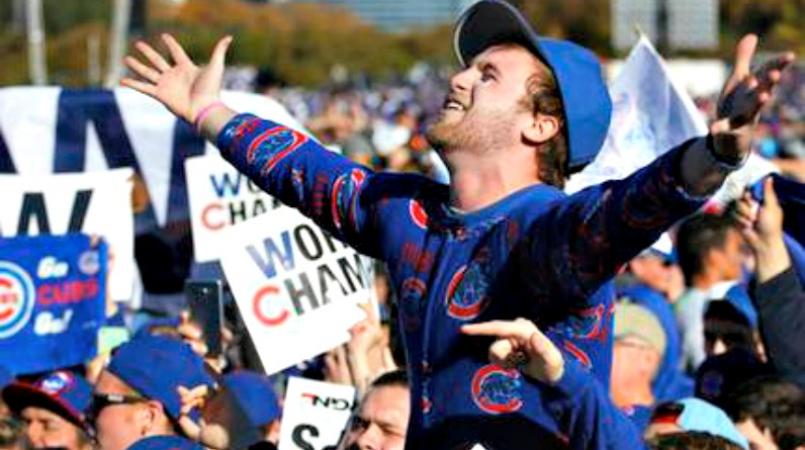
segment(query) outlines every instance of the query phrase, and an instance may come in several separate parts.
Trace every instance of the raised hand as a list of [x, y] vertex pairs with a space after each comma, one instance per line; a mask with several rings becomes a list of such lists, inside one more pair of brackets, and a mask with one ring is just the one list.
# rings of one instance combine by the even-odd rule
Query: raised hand
[[543, 383], [552, 384], [557, 383], [564, 373], [564, 359], [560, 351], [547, 336], [542, 333], [532, 321], [521, 318], [511, 321], [492, 321], [481, 323], [464, 325], [460, 328], [463, 334], [478, 336], [490, 336], [498, 338], [490, 345], [489, 352], [490, 361], [506, 368], [518, 368], [526, 375]]
[[753, 73], [750, 69], [758, 40], [756, 35], [748, 34], [741, 39], [736, 47], [734, 68], [722, 91], [718, 105], [718, 118], [710, 127], [710, 131], [713, 136], [714, 149], [719, 157], [728, 162], [740, 162], [748, 155], [751, 149], [754, 127], [762, 107], [768, 103], [772, 96], [772, 90], [780, 80], [782, 71], [794, 61], [794, 53], [788, 52], [769, 61]]
[[747, 191], [736, 206], [735, 217], [741, 227], [742, 235], [753, 251], [756, 257], [756, 272], [757, 278], [760, 283], [767, 281], [791, 266], [791, 261], [783, 239], [783, 211], [780, 205], [775, 192], [772, 178], [768, 177], [764, 182], [764, 197], [762, 206], [757, 204]]
[[232, 40], [231, 36], [224, 37], [216, 43], [208, 66], [199, 67], [189, 58], [179, 43], [170, 34], [162, 34], [162, 39], [168, 48], [173, 64], [169, 63], [164, 57], [145, 42], [139, 41], [134, 45], [147, 60], [147, 64], [132, 56], [127, 56], [124, 61], [127, 67], [141, 79], [137, 79], [126, 77], [121, 80], [121, 84], [146, 94], [161, 102], [175, 115], [192, 124], [201, 110], [219, 99], [226, 52]]

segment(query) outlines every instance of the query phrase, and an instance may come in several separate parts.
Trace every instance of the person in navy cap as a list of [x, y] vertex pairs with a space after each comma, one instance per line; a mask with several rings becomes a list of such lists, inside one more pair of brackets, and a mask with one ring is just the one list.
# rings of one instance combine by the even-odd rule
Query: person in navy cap
[[281, 414], [281, 409], [271, 381], [267, 376], [252, 371], [242, 370], [227, 374], [223, 377], [222, 384], [229, 389], [253, 426], [258, 428], [264, 440], [275, 445], [278, 443]]
[[34, 448], [62, 448], [70, 450], [89, 450], [93, 448], [93, 444], [87, 432], [85, 410], [90, 403], [92, 388], [82, 376], [69, 371], [59, 370], [42, 377], [33, 383], [15, 382], [5, 387], [2, 392], [3, 399], [14, 414], [21, 419], [28, 443]]
[[179, 436], [183, 435], [180, 421], [185, 417], [197, 421], [201, 418], [198, 409], [192, 409], [187, 414], [183, 411], [179, 388], [194, 389], [204, 386], [214, 387], [215, 382], [207, 372], [202, 359], [184, 342], [170, 337], [145, 335], [121, 345], [115, 352], [109, 364], [101, 373], [95, 386], [89, 410], [89, 419], [94, 426], [98, 443], [105, 450], [124, 450], [141, 439], [153, 436]]
[[749, 153], [754, 121], [793, 54], [773, 59], [753, 76], [749, 69], [757, 38], [749, 35], [738, 44], [735, 70], [726, 85], [717, 120], [708, 136], [689, 140], [629, 177], [595, 186], [568, 197], [560, 190], [566, 177], [594, 159], [607, 133], [612, 107], [597, 58], [590, 51], [570, 42], [540, 37], [518, 10], [502, 0], [483, 0], [470, 7], [458, 22], [453, 41], [462, 69], [452, 77], [440, 116], [426, 136], [448, 165], [452, 177], [449, 187], [415, 174], [377, 173], [324, 149], [316, 140], [280, 124], [230, 110], [219, 100], [225, 53], [233, 38], [220, 39], [207, 66], [196, 66], [172, 36], [162, 36], [174, 61], [170, 62], [144, 42], [135, 44], [148, 63], [127, 56], [126, 63], [139, 78], [125, 78], [122, 83], [155, 98], [218, 146], [224, 157], [267, 192], [312, 218], [316, 223], [360, 251], [386, 262], [397, 299], [411, 378], [411, 413], [406, 446], [423, 449], [438, 441], [448, 448], [475, 443], [483, 432], [488, 447], [519, 437], [524, 447], [561, 445], [566, 428], [539, 386], [516, 372], [488, 362], [485, 338], [461, 335], [460, 326], [480, 320], [526, 318], [536, 321], [557, 344], [608, 385], [612, 344], [611, 331], [612, 277], [621, 266], [653, 242], [673, 223], [698, 209], [732, 171], [740, 167]]

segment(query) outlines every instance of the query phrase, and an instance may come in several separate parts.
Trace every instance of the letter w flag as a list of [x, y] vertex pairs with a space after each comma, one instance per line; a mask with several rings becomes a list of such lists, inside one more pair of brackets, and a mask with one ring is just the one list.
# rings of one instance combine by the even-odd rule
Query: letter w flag
[[[613, 103], [613, 113], [609, 133], [596, 159], [581, 172], [571, 177], [566, 187], [566, 192], [573, 193], [592, 185], [613, 179], [622, 179], [648, 164], [667, 151], [693, 137], [707, 135], [707, 128], [704, 117], [696, 108], [689, 96], [670, 77], [664, 61], [645, 36], [641, 36], [631, 51], [621, 71], [610, 87], [610, 93]], [[714, 196], [720, 202], [724, 202], [739, 195], [743, 188], [773, 170], [772, 164], [753, 154], [745, 167], [729, 176], [721, 191]]]

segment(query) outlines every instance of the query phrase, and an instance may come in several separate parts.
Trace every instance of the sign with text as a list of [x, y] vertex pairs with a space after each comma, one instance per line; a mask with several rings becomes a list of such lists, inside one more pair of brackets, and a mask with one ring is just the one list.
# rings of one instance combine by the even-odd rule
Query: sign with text
[[127, 167], [115, 170], [69, 174], [32, 176], [24, 175], [0, 175], [0, 237], [18, 236], [57, 235], [69, 233], [81, 233], [103, 237], [114, 256], [114, 270], [110, 271], [109, 287], [112, 298], [119, 301], [130, 299], [135, 272], [134, 247], [134, 224], [131, 195], [133, 171]]
[[245, 323], [267, 373], [271, 374], [324, 352], [348, 340], [347, 330], [365, 316], [357, 304], [371, 300], [373, 288], [373, 274], [370, 260], [323, 231], [310, 220], [291, 208], [281, 208], [227, 228], [221, 239], [226, 250], [221, 259], [223, 269]]
[[280, 431], [279, 450], [321, 450], [336, 445], [347, 424], [354, 406], [355, 390], [353, 386], [336, 384], [295, 377], [290, 377], [284, 402], [283, 415]]
[[0, 238], [0, 361], [16, 374], [25, 374], [45, 371], [84, 363], [97, 354], [97, 330], [104, 324], [107, 262], [107, 247], [102, 241], [93, 247], [88, 236], [79, 233], [65, 236], [49, 236]]
[[266, 193], [219, 155], [211, 154], [185, 159], [185, 168], [187, 179], [195, 260], [199, 262], [206, 262], [219, 259], [221, 255], [222, 233], [230, 226], [279, 207], [287, 208], [274, 198]]
[[[120, 88], [112, 90], [20, 86], [0, 89], [0, 173], [41, 176], [56, 173], [96, 171], [124, 167], [132, 168], [142, 180], [149, 202], [135, 216], [137, 233], [147, 233], [171, 223], [188, 219], [187, 186], [183, 162], [186, 157], [218, 152], [215, 148], [196, 133], [191, 125], [177, 118], [156, 100], [128, 88]], [[299, 130], [304, 129], [279, 102], [267, 96], [242, 92], [224, 91], [221, 99], [236, 111], [246, 111]]]

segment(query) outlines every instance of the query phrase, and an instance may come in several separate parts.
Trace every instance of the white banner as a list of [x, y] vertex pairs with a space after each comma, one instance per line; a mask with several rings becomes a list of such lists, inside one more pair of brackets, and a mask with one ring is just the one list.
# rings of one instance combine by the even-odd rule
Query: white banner
[[588, 186], [612, 179], [622, 179], [648, 164], [667, 151], [691, 137], [705, 135], [707, 130], [704, 118], [685, 91], [679, 88], [669, 76], [663, 60], [646, 37], [641, 37], [630, 53], [621, 71], [610, 87], [610, 93], [613, 103], [612, 119], [607, 137], [599, 153], [593, 162], [569, 179], [565, 189], [569, 193], [576, 192]]
[[267, 373], [271, 374], [322, 353], [346, 341], [349, 337], [347, 330], [365, 316], [356, 304], [369, 301], [373, 291], [373, 278], [371, 261], [336, 239], [326, 234], [311, 221], [292, 208], [282, 208], [229, 227], [220, 239], [225, 250], [221, 259], [223, 269], [245, 323]]
[[110, 294], [114, 300], [124, 301], [130, 299], [134, 274], [134, 229], [131, 192], [133, 170], [126, 168], [105, 171], [41, 176], [13, 175], [0, 175], [0, 235], [5, 236], [51, 234], [58, 235], [70, 232], [79, 232], [103, 237], [109, 245], [110, 255], [114, 262], [110, 264], [109, 284]]
[[222, 237], [229, 226], [246, 220], [278, 207], [287, 208], [262, 190], [220, 156], [211, 154], [186, 159], [185, 161], [195, 261], [206, 262], [219, 259], [222, 253], [221, 245], [224, 241]]
[[[569, 179], [565, 189], [570, 194], [592, 185], [612, 179], [622, 179], [651, 162], [669, 150], [691, 138], [706, 135], [708, 130], [703, 114], [699, 112], [688, 94], [670, 74], [666, 63], [644, 35], [634, 46], [615, 80], [610, 87], [610, 95], [613, 100], [612, 120], [607, 137], [599, 153], [593, 162]], [[729, 175], [722, 187], [713, 197], [716, 202], [725, 203], [740, 196], [746, 186], [753, 183], [770, 172], [777, 171], [774, 164], [752, 153], [743, 168]]]
[[290, 377], [283, 406], [283, 415], [280, 430], [279, 450], [322, 450], [336, 445], [347, 424], [354, 406], [355, 390], [353, 386], [329, 383], [295, 377]]
[[[71, 172], [94, 171], [123, 166], [130, 167], [139, 166], [149, 193], [155, 224], [162, 227], [171, 219], [182, 220], [186, 218], [186, 204], [180, 204], [185, 186], [181, 169], [185, 155], [218, 152], [211, 144], [205, 144], [189, 127], [185, 126], [159, 103], [147, 96], [126, 88], [119, 88], [112, 91], [96, 90], [71, 90], [54, 87], [13, 87], [0, 89], [0, 152], [8, 155], [0, 154], [0, 162], [8, 156], [16, 174], [44, 175], [56, 172]], [[249, 112], [299, 130], [304, 129], [276, 100], [261, 95], [239, 92], [224, 92], [221, 99], [236, 111]]]

